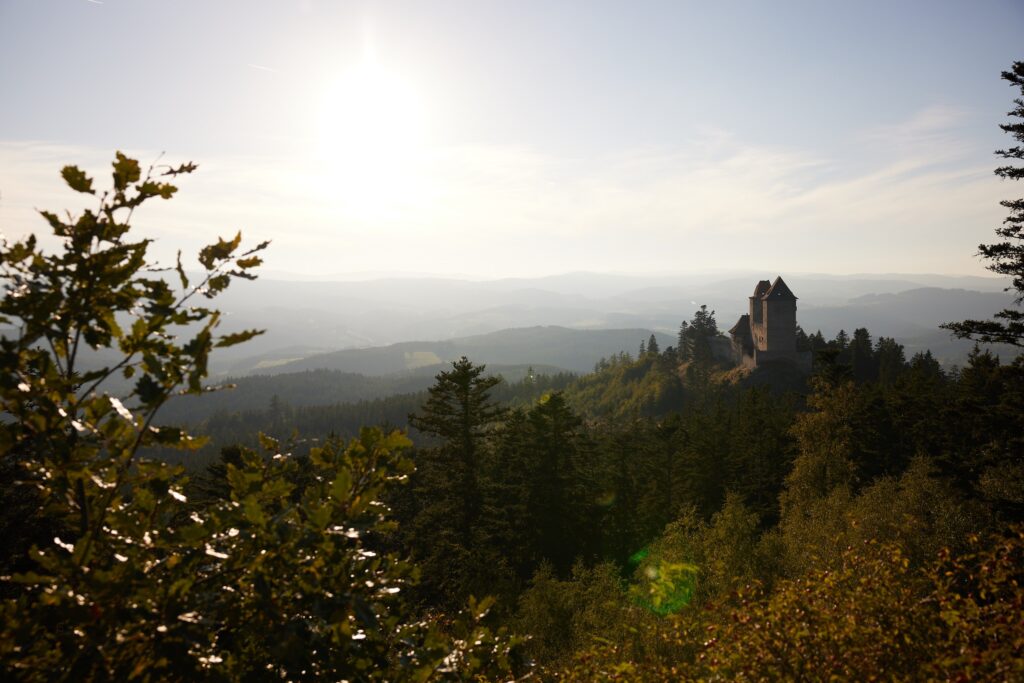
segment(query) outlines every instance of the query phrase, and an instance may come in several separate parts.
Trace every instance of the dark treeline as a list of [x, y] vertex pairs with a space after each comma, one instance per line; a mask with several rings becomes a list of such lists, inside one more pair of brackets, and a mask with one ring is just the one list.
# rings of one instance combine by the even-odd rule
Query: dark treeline
[[[265, 392], [263, 399], [265, 405], [255, 409], [241, 410], [219, 409], [211, 414], [201, 409], [175, 413], [198, 434], [208, 437], [208, 443], [197, 451], [183, 456], [173, 451], [158, 451], [162, 458], [183, 464], [195, 472], [215, 461], [221, 448], [240, 445], [252, 448], [258, 447], [260, 433], [293, 445], [296, 452], [301, 453], [326, 438], [357, 436], [363, 427], [375, 425], [390, 429], [409, 429], [409, 416], [419, 410], [429, 393], [425, 390], [365, 400], [316, 404], [310, 396], [303, 396], [303, 403], [297, 406], [276, 393]], [[547, 392], [564, 389], [577, 377], [571, 373], [537, 374], [530, 367], [525, 378], [517, 382], [502, 382], [494, 387], [494, 399], [510, 405], [529, 404]], [[380, 379], [331, 371], [309, 371], [280, 376], [248, 378], [257, 380], [254, 386], [274, 390], [284, 387], [284, 396], [293, 394], [289, 387], [299, 391], [307, 379], [312, 379], [314, 388], [330, 381], [344, 385], [343, 393], [351, 392], [351, 381], [357, 388]], [[419, 435], [413, 430], [418, 442], [429, 441], [429, 435]], [[214, 397], [230, 395], [233, 389], [215, 392]]]
[[220, 383], [231, 388], [211, 392], [200, 396], [172, 400], [161, 413], [161, 421], [196, 424], [216, 413], [227, 414], [268, 409], [270, 398], [275, 396], [281, 404], [296, 407], [334, 405], [338, 404], [364, 402], [397, 394], [405, 394], [424, 391], [430, 381], [413, 374], [385, 377], [377, 377], [332, 370], [309, 370], [303, 372], [264, 376], [256, 375], [235, 379], [229, 378]]
[[[432, 384], [436, 369], [424, 368], [375, 376], [322, 368], [322, 369], [267, 375], [251, 375], [235, 378], [224, 378], [213, 384], [213, 389], [200, 395], [172, 399], [161, 411], [160, 422], [196, 425], [216, 414], [228, 414], [266, 410], [274, 396], [279, 404], [294, 408], [361, 403], [401, 394], [423, 393]], [[565, 383], [571, 375], [551, 366], [540, 366], [536, 370], [531, 366], [506, 366], [490, 367], [491, 372], [518, 378], [548, 376], [552, 381]]]

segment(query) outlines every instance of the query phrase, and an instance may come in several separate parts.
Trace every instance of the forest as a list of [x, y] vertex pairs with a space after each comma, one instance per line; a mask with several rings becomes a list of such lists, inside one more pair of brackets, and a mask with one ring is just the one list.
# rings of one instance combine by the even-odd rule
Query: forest
[[[194, 163], [148, 168], [118, 152], [107, 191], [74, 165], [61, 170], [64, 181], [94, 206], [77, 215], [41, 212], [61, 249], [49, 253], [35, 236], [3, 244], [0, 358], [0, 487], [0, 663], [6, 680], [339, 680], [362, 681], [507, 680], [617, 681], [904, 680], [1020, 680], [1024, 669], [1024, 354], [1006, 363], [984, 347], [995, 342], [1024, 348], [1024, 315], [1018, 307], [948, 324], [949, 332], [980, 342], [963, 367], [944, 368], [926, 351], [907, 357], [900, 343], [857, 326], [830, 339], [800, 331], [799, 344], [815, 354], [810, 377], [786, 366], [743, 371], [715, 354], [716, 314], [703, 306], [681, 323], [676, 343], [662, 349], [654, 335], [581, 376], [532, 372], [510, 384], [465, 356], [437, 374], [428, 390], [298, 409], [267, 395], [266, 408], [226, 410], [192, 428], [161, 418], [161, 407], [205, 393], [209, 354], [260, 335], [256, 329], [222, 335], [215, 297], [255, 277], [267, 244], [245, 245], [239, 233], [200, 250], [198, 281], [182, 260], [160, 268], [129, 224], [137, 206], [176, 194], [175, 178], [196, 171]], [[1024, 298], [1024, 200], [1005, 200], [1010, 216], [981, 254]], [[82, 362], [88, 350], [115, 350], [118, 359], [98, 368]], [[1024, 95], [1024, 61], [1002, 75]], [[1024, 176], [1019, 166], [1000, 166], [996, 174], [1011, 180]], [[1024, 122], [1002, 128], [1024, 144]], [[997, 153], [1005, 159], [1024, 159], [1021, 146]]]

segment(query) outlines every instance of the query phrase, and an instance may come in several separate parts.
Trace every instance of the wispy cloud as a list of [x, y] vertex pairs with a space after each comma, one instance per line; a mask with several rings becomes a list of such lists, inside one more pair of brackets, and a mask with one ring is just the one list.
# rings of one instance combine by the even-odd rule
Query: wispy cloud
[[252, 63], [248, 63], [247, 66], [253, 69], [276, 74], [281, 72], [278, 69], [267, 66]]
[[[312, 272], [399, 270], [501, 274], [537, 274], [572, 270], [663, 271], [715, 267], [844, 272], [918, 271], [980, 273], [981, 267], [971, 254], [978, 243], [987, 240], [1001, 216], [998, 200], [1005, 189], [992, 179], [991, 169], [957, 136], [958, 112], [936, 107], [892, 126], [863, 132], [856, 161], [811, 150], [749, 143], [721, 131], [710, 131], [688, 147], [671, 150], [639, 150], [600, 157], [562, 158], [524, 147], [460, 147], [429, 150], [401, 172], [409, 180], [381, 193], [379, 210], [368, 213], [359, 189], [332, 176], [330, 165], [304, 158], [201, 158], [197, 177], [182, 180], [182, 198], [138, 215], [166, 249], [197, 247], [216, 234], [242, 229], [255, 239], [274, 238], [271, 267]], [[98, 150], [29, 143], [0, 143], [0, 220], [9, 233], [41, 227], [30, 208], [72, 206], [78, 200], [61, 187], [57, 174], [62, 164], [75, 161], [105, 174], [110, 154]]]

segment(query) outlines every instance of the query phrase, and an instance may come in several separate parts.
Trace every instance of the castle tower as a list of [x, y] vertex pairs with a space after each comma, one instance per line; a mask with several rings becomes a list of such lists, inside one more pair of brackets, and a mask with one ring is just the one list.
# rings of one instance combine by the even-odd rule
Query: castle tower
[[767, 280], [763, 280], [758, 282], [753, 294], [749, 299], [750, 315], [751, 323], [760, 324], [763, 322], [761, 300], [765, 293], [767, 293], [771, 287], [771, 283]]
[[775, 353], [796, 354], [796, 303], [797, 299], [780, 275], [761, 298], [763, 326], [764, 330], [764, 343], [763, 350]]
[[749, 313], [744, 313], [729, 331], [733, 356], [737, 364], [753, 369], [768, 364], [789, 364], [805, 374], [812, 370], [812, 352], [796, 350], [796, 297], [780, 276], [772, 283], [766, 280], [759, 281], [749, 301]]
[[763, 297], [771, 289], [771, 283], [767, 280], [760, 280], [756, 286], [753, 294], [749, 299], [749, 320], [751, 340], [753, 347], [761, 350], [765, 349], [766, 334], [764, 328], [765, 317], [764, 319]]

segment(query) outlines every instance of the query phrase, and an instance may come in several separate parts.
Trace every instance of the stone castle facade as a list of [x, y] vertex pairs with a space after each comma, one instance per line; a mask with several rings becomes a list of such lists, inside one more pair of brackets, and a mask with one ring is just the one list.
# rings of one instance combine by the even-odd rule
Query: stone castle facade
[[788, 364], [806, 372], [810, 372], [812, 355], [810, 351], [798, 351], [796, 344], [796, 297], [780, 276], [772, 284], [767, 280], [758, 281], [753, 294], [749, 299], [749, 312], [741, 316], [737, 322], [729, 331], [733, 355], [736, 362], [746, 367], [755, 368], [770, 364]]

